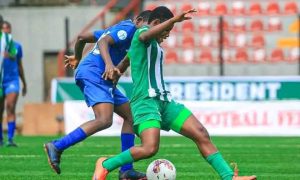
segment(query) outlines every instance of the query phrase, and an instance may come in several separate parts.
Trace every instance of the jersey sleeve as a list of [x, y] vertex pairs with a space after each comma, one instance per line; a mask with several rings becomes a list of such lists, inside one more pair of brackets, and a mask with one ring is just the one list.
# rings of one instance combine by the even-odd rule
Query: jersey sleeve
[[110, 30], [108, 34], [110, 36], [111, 36], [114, 41], [114, 44], [119, 44], [127, 41], [131, 41], [131, 39], [130, 34], [134, 33], [132, 31], [133, 27], [128, 28], [122, 27], [115, 27], [115, 28]]
[[93, 34], [95, 39], [97, 40], [101, 37], [104, 32], [104, 30], [96, 30], [98, 31], [94, 31]]
[[139, 36], [143, 33], [149, 30], [149, 27], [145, 26], [140, 28], [136, 31], [136, 36], [135, 37], [137, 41], [138, 39], [138, 42], [143, 43], [147, 48], [150, 43], [148, 42], [143, 42], [139, 41]]

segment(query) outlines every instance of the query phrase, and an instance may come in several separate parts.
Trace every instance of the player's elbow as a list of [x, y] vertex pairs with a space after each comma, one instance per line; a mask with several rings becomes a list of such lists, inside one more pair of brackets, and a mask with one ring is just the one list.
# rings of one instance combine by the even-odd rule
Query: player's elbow
[[83, 35], [79, 35], [77, 38], [77, 41], [80, 43], [86, 43], [86, 40], [84, 36]]

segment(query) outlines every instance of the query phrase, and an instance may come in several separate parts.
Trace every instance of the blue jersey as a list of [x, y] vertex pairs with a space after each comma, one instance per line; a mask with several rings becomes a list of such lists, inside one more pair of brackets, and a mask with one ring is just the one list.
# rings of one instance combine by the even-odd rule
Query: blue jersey
[[14, 41], [14, 45], [17, 51], [16, 58], [16, 59], [5, 58], [3, 64], [4, 75], [3, 76], [3, 83], [11, 81], [18, 80], [19, 78], [19, 67], [18, 65], [21, 60], [23, 56], [22, 47], [19, 43]]
[[[94, 37], [98, 39], [98, 41], [103, 37], [107, 35], [111, 36], [115, 43], [109, 47], [109, 53], [111, 57], [112, 61], [115, 66], [119, 64], [119, 63], [126, 55], [131, 43], [131, 41], [136, 30], [135, 24], [130, 20], [125, 20], [107, 29], [94, 32]], [[99, 47], [96, 43], [94, 48], [90, 51], [86, 57], [82, 59], [78, 67], [75, 75], [75, 79], [87, 79], [91, 80], [95, 82], [103, 82], [102, 75], [105, 70], [105, 63], [100, 53]]]

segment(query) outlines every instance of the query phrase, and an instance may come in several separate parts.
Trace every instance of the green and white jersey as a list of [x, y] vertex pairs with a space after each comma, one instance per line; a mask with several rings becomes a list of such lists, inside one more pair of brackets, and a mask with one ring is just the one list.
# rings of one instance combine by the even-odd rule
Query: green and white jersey
[[136, 31], [132, 40], [128, 55], [130, 62], [131, 70], [131, 74], [133, 82], [133, 92], [131, 102], [139, 98], [152, 97], [157, 97], [164, 101], [171, 101], [171, 97], [169, 91], [167, 91], [163, 77], [163, 66], [162, 68], [164, 57], [164, 52], [163, 50], [155, 39], [145, 43], [140, 41], [139, 38], [140, 34], [144, 32], [149, 30], [149, 27], [145, 26]]

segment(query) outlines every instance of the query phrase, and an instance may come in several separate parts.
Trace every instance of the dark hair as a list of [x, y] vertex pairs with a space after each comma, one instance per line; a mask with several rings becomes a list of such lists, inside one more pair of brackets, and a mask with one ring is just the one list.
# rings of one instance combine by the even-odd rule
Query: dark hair
[[136, 19], [140, 18], [144, 19], [142, 20], [147, 22], [150, 16], [150, 14], [153, 12], [150, 10], [146, 10], [142, 12], [136, 17]]
[[163, 22], [174, 17], [173, 13], [168, 8], [164, 6], [158, 6], [160, 7], [156, 7], [153, 11], [152, 9], [152, 13], [150, 15], [148, 22], [148, 24], [152, 22], [153, 20], [158, 19], [161, 21], [159, 22]]
[[3, 21], [2, 25], [6, 24], [9, 28], [11, 28], [11, 24], [7, 21]]

